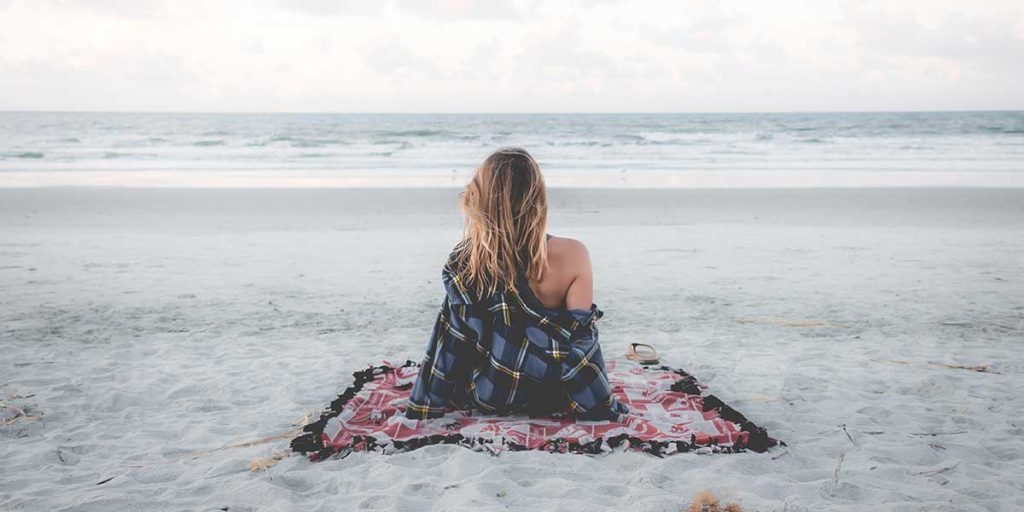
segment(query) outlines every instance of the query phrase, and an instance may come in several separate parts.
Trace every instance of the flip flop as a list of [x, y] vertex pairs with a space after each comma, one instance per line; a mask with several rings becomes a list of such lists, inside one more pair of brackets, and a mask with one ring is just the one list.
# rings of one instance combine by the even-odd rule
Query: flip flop
[[644, 365], [650, 365], [659, 364], [660, 360], [655, 349], [651, 345], [640, 343], [630, 343], [626, 357], [630, 360], [638, 362]]

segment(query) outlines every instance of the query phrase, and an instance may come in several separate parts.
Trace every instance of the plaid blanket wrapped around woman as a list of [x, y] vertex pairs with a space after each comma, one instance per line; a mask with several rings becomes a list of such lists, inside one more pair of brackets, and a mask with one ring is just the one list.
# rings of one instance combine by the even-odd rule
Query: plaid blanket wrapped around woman
[[446, 295], [434, 326], [425, 358], [411, 394], [406, 416], [411, 419], [437, 418], [444, 415], [449, 407], [462, 409], [475, 408], [485, 412], [499, 414], [527, 413], [533, 416], [555, 415], [566, 412], [586, 420], [614, 420], [629, 410], [612, 397], [599, 342], [596, 321], [604, 314], [593, 304], [589, 310], [557, 310], [545, 308], [531, 290], [525, 276], [520, 276], [515, 291], [499, 291], [481, 300], [476, 300], [473, 292], [454, 269], [451, 257], [442, 272]]

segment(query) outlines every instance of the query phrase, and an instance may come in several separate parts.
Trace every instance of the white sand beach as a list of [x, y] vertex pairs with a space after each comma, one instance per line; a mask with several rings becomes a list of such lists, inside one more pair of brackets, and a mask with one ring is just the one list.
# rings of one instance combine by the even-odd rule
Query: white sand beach
[[[350, 383], [351, 372], [384, 360], [420, 359], [442, 295], [439, 268], [461, 231], [454, 189], [153, 189], [85, 188], [0, 188], [0, 399], [35, 418], [4, 417], [0, 432], [0, 510], [227, 510], [393, 510], [680, 511], [697, 491], [708, 490], [749, 510], [929, 510], [1012, 511], [1024, 506], [1024, 189], [934, 188], [762, 190], [551, 190], [550, 233], [584, 240], [594, 263], [605, 355], [620, 359], [629, 341], [654, 343], [666, 363], [690, 371], [726, 402], [788, 444], [764, 454], [650, 456], [638, 453], [580, 456], [518, 451], [495, 457], [452, 446], [434, 446], [394, 456], [360, 453], [316, 464], [294, 455], [265, 471], [249, 472], [249, 460], [287, 450], [286, 439], [189, 457], [195, 453], [287, 432], [304, 413], [324, 406]], [[950, 366], [989, 364], [985, 373]]]

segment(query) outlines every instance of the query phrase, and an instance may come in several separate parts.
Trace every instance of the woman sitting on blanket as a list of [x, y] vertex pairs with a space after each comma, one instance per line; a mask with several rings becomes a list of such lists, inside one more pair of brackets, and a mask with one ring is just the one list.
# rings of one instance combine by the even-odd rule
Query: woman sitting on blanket
[[499, 414], [526, 413], [537, 417], [570, 413], [584, 419], [615, 419], [629, 411], [611, 396], [595, 323], [603, 314], [592, 302], [593, 286], [591, 265], [586, 247], [577, 240], [546, 235], [547, 203], [544, 181], [536, 161], [524, 150], [510, 147], [491, 154], [478, 169], [461, 196], [461, 207], [466, 217], [463, 239], [456, 245], [442, 271], [446, 295], [429, 341], [427, 352], [405, 414], [410, 419], [442, 417], [449, 408], [470, 409]]

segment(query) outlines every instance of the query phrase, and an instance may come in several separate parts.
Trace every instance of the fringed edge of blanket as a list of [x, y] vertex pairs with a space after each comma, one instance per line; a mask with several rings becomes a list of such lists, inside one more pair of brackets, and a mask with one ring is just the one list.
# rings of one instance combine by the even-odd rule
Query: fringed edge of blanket
[[[322, 460], [344, 451], [378, 451], [382, 453], [394, 453], [413, 450], [427, 445], [444, 444], [455, 444], [475, 450], [485, 450], [497, 453], [494, 440], [482, 438], [468, 438], [460, 434], [434, 435], [382, 444], [370, 436], [354, 436], [352, 447], [340, 449], [324, 445], [322, 434], [327, 422], [341, 413], [346, 403], [354, 397], [365, 385], [379, 375], [394, 372], [396, 368], [381, 365], [354, 372], [354, 383], [330, 403], [330, 408], [321, 415], [320, 419], [305, 426], [304, 433], [291, 441], [291, 450], [308, 455], [312, 461]], [[730, 446], [720, 446], [714, 440], [698, 445], [695, 435], [690, 441], [647, 441], [625, 434], [583, 443], [570, 442], [563, 439], [552, 439], [538, 450], [582, 454], [596, 454], [605, 453], [624, 445], [633, 450], [642, 451], [661, 458], [668, 449], [674, 447], [677, 453], [709, 448], [716, 453], [737, 453], [749, 450], [762, 454], [769, 448], [784, 443], [768, 436], [766, 430], [750, 421], [740, 413], [713, 395], [705, 395], [703, 399], [704, 411], [716, 410], [722, 418], [739, 426], [741, 431], [749, 433], [746, 443], [737, 442]], [[661, 365], [655, 369], [674, 372], [684, 377], [673, 385], [671, 389], [689, 394], [703, 395], [701, 389], [695, 378], [684, 371]], [[526, 451], [527, 446], [508, 441], [499, 441], [499, 446], [510, 451]], [[408, 360], [400, 368], [418, 366], [416, 362]]]

